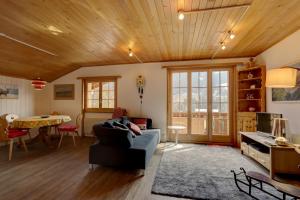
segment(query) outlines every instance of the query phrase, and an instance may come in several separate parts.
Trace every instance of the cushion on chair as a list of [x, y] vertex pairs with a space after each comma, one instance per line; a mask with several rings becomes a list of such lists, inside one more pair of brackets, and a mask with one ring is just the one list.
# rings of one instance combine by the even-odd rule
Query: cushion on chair
[[70, 124], [65, 124], [61, 125], [58, 127], [59, 131], [76, 131], [78, 127], [76, 125]]
[[8, 128], [8, 131], [19, 131], [26, 132], [26, 134], [29, 130], [30, 129], [22, 128]]
[[23, 136], [27, 134], [29, 132], [26, 132], [21, 130], [13, 129], [9, 129], [8, 132], [8, 138], [14, 138]]

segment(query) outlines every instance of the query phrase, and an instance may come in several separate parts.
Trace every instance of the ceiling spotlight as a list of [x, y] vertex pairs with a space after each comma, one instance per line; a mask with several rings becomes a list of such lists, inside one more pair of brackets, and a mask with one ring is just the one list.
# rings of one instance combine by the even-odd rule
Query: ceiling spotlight
[[230, 39], [234, 39], [235, 38], [235, 34], [232, 32], [230, 31], [228, 32], [229, 34]]
[[224, 43], [224, 42], [219, 43], [221, 44], [221, 49], [224, 50], [226, 49], [226, 47]]
[[184, 17], [184, 12], [182, 11], [178, 11], [178, 18], [179, 20], [183, 20], [185, 16]]
[[128, 54], [131, 58], [133, 55], [133, 53], [131, 49], [130, 48]]

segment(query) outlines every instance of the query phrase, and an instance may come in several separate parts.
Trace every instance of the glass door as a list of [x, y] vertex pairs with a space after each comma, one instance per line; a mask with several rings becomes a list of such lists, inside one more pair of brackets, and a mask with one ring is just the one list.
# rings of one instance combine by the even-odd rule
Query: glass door
[[211, 128], [212, 126], [211, 135], [211, 140], [215, 142], [230, 142], [230, 132], [231, 122], [230, 124], [231, 118], [231, 108], [229, 96], [230, 98], [230, 92], [231, 92], [229, 87], [230, 83], [230, 70], [212, 70], [211, 75], [212, 73], [212, 90], [211, 88], [212, 96], [212, 107], [211, 111], [212, 115], [211, 120]]
[[[230, 143], [231, 141], [231, 108], [232, 108], [230, 99], [232, 92], [230, 88], [231, 82], [231, 68], [220, 69], [216, 68], [203, 69], [180, 71], [171, 71], [169, 74], [168, 98], [172, 101], [168, 103], [168, 125], [181, 125], [186, 127], [186, 129], [181, 131], [178, 137], [179, 141], [188, 142], [223, 142]], [[172, 132], [168, 131], [169, 140], [174, 140], [175, 136]]]

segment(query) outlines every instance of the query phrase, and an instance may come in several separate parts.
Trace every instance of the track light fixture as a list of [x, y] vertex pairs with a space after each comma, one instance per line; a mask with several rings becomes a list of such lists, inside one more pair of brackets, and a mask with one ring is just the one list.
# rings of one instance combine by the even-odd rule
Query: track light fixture
[[129, 57], [132, 57], [133, 55], [133, 53], [131, 49], [129, 49], [128, 52]]
[[229, 36], [230, 39], [234, 39], [236, 35], [231, 31], [228, 32]]
[[182, 11], [178, 11], [178, 18], [179, 20], [183, 20], [185, 16], [184, 17], [184, 12]]
[[226, 47], [223, 41], [222, 43], [221, 41], [220, 46], [221, 44], [221, 49], [224, 50], [226, 49]]

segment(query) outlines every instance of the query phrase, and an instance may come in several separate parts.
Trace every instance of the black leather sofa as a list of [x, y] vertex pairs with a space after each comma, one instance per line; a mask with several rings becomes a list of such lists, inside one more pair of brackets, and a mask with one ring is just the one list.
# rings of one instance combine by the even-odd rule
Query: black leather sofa
[[[151, 119], [148, 119], [149, 123], [146, 131], [141, 135], [133, 137], [130, 131], [113, 128], [109, 128], [103, 125], [106, 122], [101, 122], [93, 126], [93, 131], [97, 138], [97, 142], [90, 146], [89, 155], [89, 164], [93, 167], [94, 163], [95, 164], [106, 166], [119, 167], [137, 169], [145, 169], [151, 158], [153, 154], [160, 139], [160, 133], [159, 129], [151, 129], [152, 122]], [[116, 121], [123, 124], [124, 119], [114, 119], [113, 121]], [[108, 121], [112, 124], [112, 120]]]

